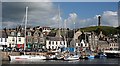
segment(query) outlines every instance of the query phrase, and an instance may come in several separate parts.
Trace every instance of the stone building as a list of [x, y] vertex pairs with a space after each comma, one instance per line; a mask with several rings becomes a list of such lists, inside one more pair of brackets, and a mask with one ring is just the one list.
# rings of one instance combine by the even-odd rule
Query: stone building
[[99, 40], [98, 42], [98, 46], [97, 44], [98, 48], [96, 49], [101, 50], [108, 50], [109, 48], [109, 43], [106, 41]]
[[93, 32], [89, 35], [88, 39], [89, 45], [91, 50], [94, 51], [97, 49], [98, 40], [99, 40], [98, 36]]
[[7, 34], [4, 30], [1, 30], [0, 33], [0, 50], [2, 50], [10, 45], [8, 43], [7, 40], [8, 37]]

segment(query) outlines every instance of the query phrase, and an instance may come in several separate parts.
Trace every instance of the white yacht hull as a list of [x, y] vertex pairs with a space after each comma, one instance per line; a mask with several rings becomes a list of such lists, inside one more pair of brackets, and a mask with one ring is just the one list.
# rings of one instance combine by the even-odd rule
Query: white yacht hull
[[71, 56], [69, 57], [63, 59], [65, 60], [79, 60], [79, 57], [77, 56]]
[[9, 56], [11, 62], [12, 61], [23, 60], [28, 60], [26, 61], [33, 60], [43, 60], [47, 58], [44, 56], [32, 55], [22, 55], [20, 56]]

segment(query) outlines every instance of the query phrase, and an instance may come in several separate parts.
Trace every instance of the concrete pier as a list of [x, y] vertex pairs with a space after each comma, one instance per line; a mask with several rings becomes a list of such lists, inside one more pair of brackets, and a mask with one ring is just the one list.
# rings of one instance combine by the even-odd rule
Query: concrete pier
[[5, 61], [9, 60], [9, 57], [7, 56], [12, 55], [14, 56], [15, 55], [20, 55], [20, 52], [1, 52], [2, 58], [2, 60], [7, 60]]

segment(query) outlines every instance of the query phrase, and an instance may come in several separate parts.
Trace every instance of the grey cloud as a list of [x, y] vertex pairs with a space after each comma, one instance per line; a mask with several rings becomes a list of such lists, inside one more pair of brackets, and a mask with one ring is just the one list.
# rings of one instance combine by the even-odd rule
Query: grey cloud
[[27, 6], [29, 7], [28, 12], [28, 24], [32, 24], [30, 25], [34, 26], [38, 25], [43, 26], [52, 26], [50, 25], [55, 23], [50, 20], [57, 12], [56, 11], [55, 5], [54, 7], [53, 3], [49, 2], [43, 2], [45, 3], [41, 2], [15, 2], [17, 3], [13, 2], [4, 2], [3, 5], [2, 9], [3, 13], [2, 17], [3, 19], [2, 23], [3, 21], [3, 26], [7, 26], [8, 28], [8, 24], [4, 23], [5, 22], [11, 22], [16, 23], [15, 25], [22, 23], [23, 16], [25, 15], [25, 7]]

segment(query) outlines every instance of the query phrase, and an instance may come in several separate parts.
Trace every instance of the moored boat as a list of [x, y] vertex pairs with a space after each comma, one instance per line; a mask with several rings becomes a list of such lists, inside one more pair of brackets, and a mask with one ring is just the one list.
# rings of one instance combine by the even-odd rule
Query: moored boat
[[11, 61], [15, 61], [22, 60], [20, 61], [25, 60], [27, 61], [32, 60], [43, 60], [47, 58], [45, 56], [33, 55], [22, 55], [20, 56], [9, 56], [10, 60]]
[[96, 57], [93, 55], [88, 55], [88, 59], [94, 59]]
[[72, 55], [64, 57], [65, 62], [66, 61], [73, 60], [79, 60], [79, 56], [77, 55]]
[[25, 55], [26, 45], [26, 31], [27, 19], [27, 15], [28, 7], [26, 7], [26, 12], [25, 25], [25, 34], [24, 32], [25, 36], [25, 40], [23, 41], [25, 41], [24, 46], [24, 55], [17, 56], [13, 56], [9, 55], [9, 59], [10, 61], [23, 60], [42, 60], [47, 58], [45, 56], [37, 55]]

